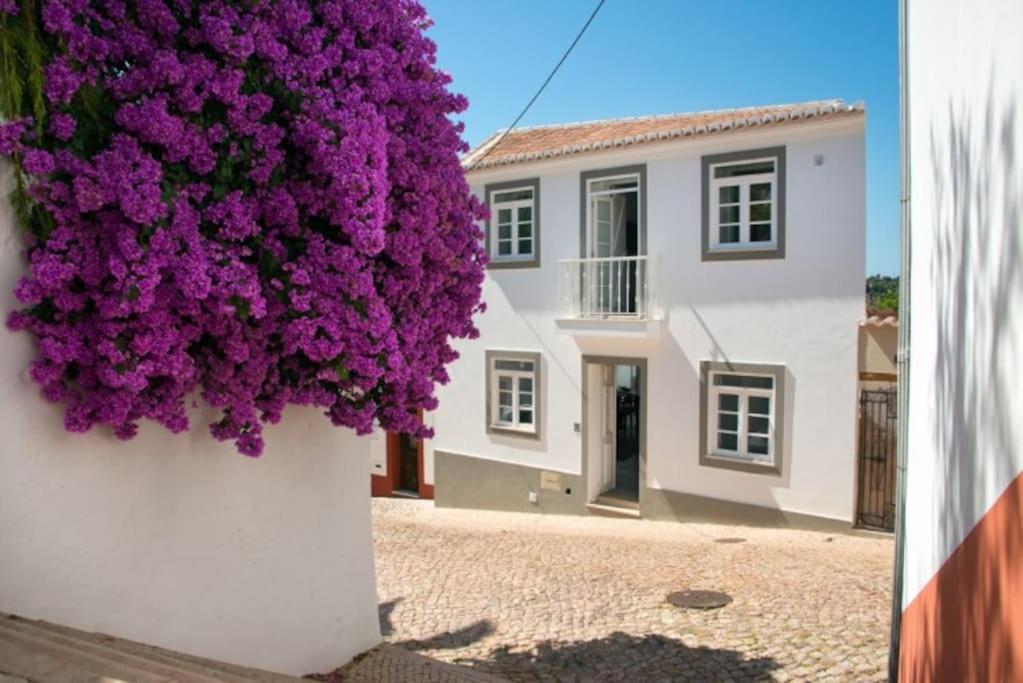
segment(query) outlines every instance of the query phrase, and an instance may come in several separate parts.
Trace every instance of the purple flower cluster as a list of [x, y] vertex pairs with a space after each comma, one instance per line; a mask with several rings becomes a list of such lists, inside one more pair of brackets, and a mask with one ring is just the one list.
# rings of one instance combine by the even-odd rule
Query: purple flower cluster
[[0, 152], [20, 154], [33, 200], [52, 218], [46, 231], [30, 239], [28, 272], [15, 291], [24, 306], [8, 324], [34, 333], [40, 351], [30, 370], [47, 399], [66, 404], [65, 427], [73, 432], [108, 424], [120, 438], [132, 438], [141, 419], [154, 420], [175, 433], [189, 428], [186, 406], [196, 391], [222, 414], [210, 431], [248, 456], [261, 454], [263, 422], [276, 423], [287, 404], [318, 405], [334, 423], [367, 434], [375, 420], [385, 428], [428, 436], [416, 413], [435, 408], [434, 386], [449, 379], [444, 367], [457, 357], [450, 339], [475, 336], [485, 258], [477, 223], [485, 209], [470, 195], [459, 161], [461, 127], [447, 117], [465, 108], [465, 99], [446, 90], [451, 79], [435, 68], [435, 46], [422, 34], [429, 20], [414, 0], [252, 0], [248, 2], [173, 0], [46, 0], [42, 10], [43, 28], [64, 50], [45, 67], [45, 92], [51, 109], [41, 138], [22, 120], [0, 128]]

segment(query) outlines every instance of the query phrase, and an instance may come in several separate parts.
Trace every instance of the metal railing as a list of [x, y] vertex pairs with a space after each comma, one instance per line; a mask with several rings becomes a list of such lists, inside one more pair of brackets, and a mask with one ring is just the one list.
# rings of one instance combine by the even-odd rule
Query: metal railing
[[603, 319], [607, 318], [650, 319], [655, 317], [655, 277], [656, 259], [648, 256], [628, 256], [600, 258], [568, 259], [559, 261], [562, 312], [569, 318]]

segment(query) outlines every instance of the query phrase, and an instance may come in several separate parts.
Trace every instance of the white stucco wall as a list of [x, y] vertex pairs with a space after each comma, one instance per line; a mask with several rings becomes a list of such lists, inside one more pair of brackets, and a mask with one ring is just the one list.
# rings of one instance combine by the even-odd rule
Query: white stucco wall
[[910, 602], [1023, 467], [1023, 262], [1023, 39], [1023, 4], [1016, 0], [992, 0], [982, 3], [959, 0], [913, 0], [909, 2], [908, 44], [911, 186], [912, 263], [909, 433], [907, 443], [907, 471], [904, 606]]
[[[368, 485], [369, 441], [332, 426], [317, 410], [289, 408], [281, 424], [267, 428], [265, 455], [255, 460], [236, 454], [233, 445], [213, 441], [205, 430], [211, 416], [200, 410], [192, 412], [194, 431], [176, 436], [147, 423], [131, 442], [119, 442], [101, 428], [83, 436], [64, 432], [61, 407], [45, 403], [24, 370], [34, 354], [30, 335], [0, 329], [0, 611], [106, 633], [219, 660], [293, 674], [328, 671], [379, 642]], [[9, 205], [0, 205], [0, 301], [4, 320], [15, 305], [11, 292], [22, 269], [20, 237], [12, 230]]]
[[[581, 419], [581, 354], [646, 357], [650, 363], [647, 485], [655, 487], [846, 520], [853, 517], [857, 360], [857, 322], [862, 318], [865, 257], [864, 120], [813, 123], [649, 145], [475, 172], [469, 178], [478, 196], [486, 183], [541, 177], [541, 269], [489, 270], [483, 293], [489, 310], [479, 318], [481, 338], [458, 345], [463, 357], [451, 367], [452, 383], [440, 390], [434, 444], [437, 449], [571, 473], [582, 472], [581, 437], [573, 428]], [[660, 257], [660, 300], [666, 316], [657, 339], [574, 337], [559, 330], [558, 259], [579, 257], [580, 171], [647, 163], [648, 201], [648, 254]], [[781, 363], [789, 369], [784, 473], [781, 478], [703, 467], [698, 464], [700, 360]], [[786, 257], [782, 260], [702, 262], [700, 242], [700, 155], [777, 145], [787, 146], [787, 202]], [[538, 442], [488, 435], [485, 430], [484, 349], [540, 351], [543, 355], [542, 439]], [[824, 165], [815, 166], [814, 155], [823, 155]]]

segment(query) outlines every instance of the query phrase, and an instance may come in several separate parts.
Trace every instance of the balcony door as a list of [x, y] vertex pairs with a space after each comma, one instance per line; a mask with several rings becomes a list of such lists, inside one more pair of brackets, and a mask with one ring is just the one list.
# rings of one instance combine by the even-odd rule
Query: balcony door
[[585, 250], [586, 258], [591, 260], [584, 274], [593, 311], [605, 315], [635, 315], [637, 308], [640, 263], [636, 257], [641, 256], [640, 229], [639, 175], [628, 175], [590, 180], [587, 187], [588, 198], [587, 209], [588, 215]]

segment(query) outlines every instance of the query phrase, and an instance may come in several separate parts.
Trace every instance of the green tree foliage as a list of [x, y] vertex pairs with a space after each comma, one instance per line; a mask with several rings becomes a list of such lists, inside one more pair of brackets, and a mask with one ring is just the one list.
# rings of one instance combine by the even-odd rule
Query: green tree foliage
[[868, 308], [876, 311], [897, 314], [899, 303], [899, 276], [872, 275], [866, 279], [866, 302]]

